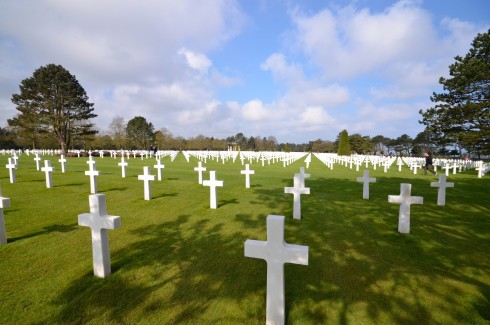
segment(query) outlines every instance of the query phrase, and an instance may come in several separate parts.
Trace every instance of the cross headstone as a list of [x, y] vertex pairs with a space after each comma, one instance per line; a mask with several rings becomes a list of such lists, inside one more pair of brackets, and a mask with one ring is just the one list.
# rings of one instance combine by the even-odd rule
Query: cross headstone
[[415, 161], [412, 166], [413, 166], [414, 175], [418, 174], [417, 173], [417, 169], [418, 171], [419, 166], [417, 162], [418, 161]]
[[157, 169], [157, 180], [160, 181], [162, 180], [162, 174], [161, 169], [166, 168], [164, 167], [166, 166], [161, 164], [161, 160], [159, 159], [157, 159], [157, 165], [152, 166]]
[[1, 187], [0, 189], [0, 245], [4, 245], [7, 244], [6, 228], [5, 227], [4, 213], [3, 209], [9, 207], [10, 207], [10, 199], [2, 196], [1, 191]]
[[128, 166], [128, 163], [126, 162], [125, 161], [124, 155], [121, 156], [121, 162], [117, 165], [121, 167], [122, 177], [123, 178], [127, 177], [126, 176], [126, 166]]
[[61, 169], [62, 173], [65, 173], [65, 164], [67, 161], [65, 157], [63, 156], [65, 155], [61, 155], [61, 158], [58, 160], [61, 164]]
[[307, 188], [303, 186], [301, 186], [301, 180], [299, 174], [295, 174], [294, 177], [294, 187], [285, 187], [283, 191], [287, 194], [293, 194], [293, 218], [296, 219], [301, 219], [301, 197], [300, 199], [301, 194], [310, 194], [310, 188]]
[[217, 194], [216, 187], [223, 187], [223, 181], [216, 180], [216, 172], [214, 171], [210, 171], [210, 179], [208, 180], [204, 180], [202, 184], [204, 186], [209, 186], [210, 188], [210, 208], [212, 209], [216, 209], [217, 207]]
[[300, 179], [300, 187], [305, 187], [305, 179], [311, 177], [311, 174], [305, 174], [305, 172], [304, 167], [300, 167], [300, 173], [294, 175], [298, 175]]
[[40, 168], [40, 164], [41, 158], [40, 159], [39, 153], [34, 154], [37, 156], [34, 159], [36, 163], [36, 170], [38, 170], [39, 172]]
[[445, 169], [445, 175], [448, 176], [449, 176], [449, 171], [451, 167], [450, 167], [449, 163], [446, 163], [443, 169]]
[[402, 182], [399, 196], [391, 195], [388, 196], [388, 202], [393, 203], [400, 203], [399, 218], [398, 231], [401, 233], [410, 233], [410, 204], [423, 204], [423, 197], [419, 197], [411, 196], [411, 184], [403, 183]]
[[203, 181], [203, 171], [206, 171], [206, 167], [203, 167], [201, 161], [198, 162], [198, 167], [195, 167], [194, 170], [198, 172], [198, 183], [202, 185]]
[[244, 174], [245, 176], [245, 186], [246, 188], [250, 188], [250, 175], [255, 173], [255, 171], [249, 169], [249, 164], [246, 164], [245, 166], [245, 170], [241, 170], [241, 174]]
[[107, 215], [106, 210], [106, 198], [105, 194], [91, 194], [89, 198], [90, 213], [86, 213], [78, 215], [78, 224], [81, 226], [86, 226], [91, 228], [92, 238], [93, 266], [95, 276], [105, 278], [111, 274], [110, 253], [108, 235], [108, 229], [115, 229], [120, 227], [121, 223], [119, 216], [115, 216]]
[[45, 160], [45, 167], [43, 167], [42, 166], [41, 171], [45, 172], [46, 180], [46, 188], [52, 188], [52, 173], [54, 170], [54, 169], [51, 165], [51, 161], [49, 160]]
[[155, 180], [155, 176], [154, 175], [150, 175], [149, 166], [142, 167], [144, 172], [143, 175], [138, 175], [138, 180], [140, 180], [144, 181], [144, 199], [146, 200], [150, 200], [151, 198], [151, 190], [150, 181], [154, 181]]
[[279, 324], [283, 325], [285, 321], [285, 291], [284, 264], [288, 263], [308, 265], [308, 247], [304, 246], [288, 244], [284, 240], [284, 216], [269, 215], [267, 218], [267, 241], [247, 240], [244, 245], [244, 255], [247, 257], [263, 259], [267, 262], [267, 280], [266, 303], [266, 324]]
[[10, 183], [15, 183], [16, 179], [15, 172], [15, 164], [13, 160], [13, 158], [8, 158], [8, 162], [10, 162], [5, 167], [9, 169], [9, 173]]
[[[309, 166], [310, 162], [311, 164], [311, 153], [309, 154], [308, 155], [304, 162], [306, 163], [306, 167], [308, 170]], [[352, 165], [351, 163], [351, 167], [352, 169]]]
[[376, 182], [376, 178], [370, 178], [369, 175], [369, 170], [364, 170], [363, 177], [361, 177], [357, 178], [357, 182], [362, 182], [363, 184], [363, 199], [369, 199], [369, 183], [372, 182]]
[[90, 183], [91, 193], [93, 194], [97, 193], [97, 181], [96, 177], [99, 176], [100, 172], [96, 170], [95, 169], [96, 162], [93, 160], [92, 159], [91, 155], [89, 161], [87, 161], [87, 164], [89, 164], [89, 171], [85, 171], [85, 175], [90, 177]]
[[444, 174], [440, 174], [439, 177], [439, 182], [431, 182], [431, 187], [438, 187], [438, 192], [437, 205], [440, 206], [444, 206], [445, 204], [446, 190], [447, 187], [454, 187], [454, 183], [450, 182], [446, 182], [446, 175]]

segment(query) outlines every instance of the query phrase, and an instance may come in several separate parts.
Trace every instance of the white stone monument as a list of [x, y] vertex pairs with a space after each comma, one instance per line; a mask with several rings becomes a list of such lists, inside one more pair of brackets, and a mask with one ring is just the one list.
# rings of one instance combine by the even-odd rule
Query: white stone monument
[[154, 175], [150, 175], [149, 166], [146, 166], [142, 169], [144, 170], [144, 174], [142, 175], [138, 175], [138, 180], [140, 180], [144, 181], [144, 199], [146, 200], [150, 200], [151, 198], [151, 190], [150, 181], [154, 181], [155, 180], [155, 176]]
[[393, 203], [400, 203], [399, 218], [398, 231], [401, 233], [410, 233], [410, 204], [423, 204], [423, 197], [419, 197], [411, 196], [411, 184], [401, 183], [400, 195], [397, 196], [393, 195], [388, 195], [388, 202]]
[[301, 180], [299, 174], [295, 174], [294, 177], [294, 187], [285, 187], [283, 191], [287, 194], [293, 194], [293, 218], [296, 219], [301, 219], [301, 201], [300, 196], [303, 194], [310, 194], [310, 189], [303, 186], [301, 186]]
[[217, 207], [217, 194], [216, 187], [223, 187], [223, 181], [216, 180], [216, 172], [214, 171], [210, 171], [210, 179], [208, 180], [204, 180], [202, 185], [205, 186], [209, 186], [210, 188], [210, 208], [212, 209], [216, 209]]
[[36, 155], [34, 159], [36, 163], [36, 170], [39, 171], [40, 171], [40, 167], [41, 169], [40, 165], [41, 157], [40, 159], [39, 153], [34, 154]]
[[96, 162], [93, 160], [92, 159], [91, 155], [88, 162], [87, 160], [87, 164], [89, 164], [89, 171], [85, 171], [85, 175], [90, 177], [90, 187], [92, 195], [97, 193], [97, 181], [96, 177], [99, 176], [100, 172], [96, 170], [95, 169]]
[[376, 178], [370, 178], [369, 175], [369, 170], [364, 170], [363, 177], [361, 177], [357, 178], [357, 182], [362, 182], [363, 184], [363, 199], [369, 199], [369, 183], [372, 182], [376, 182]]
[[300, 180], [300, 187], [305, 187], [305, 179], [311, 177], [311, 174], [305, 174], [305, 170], [304, 167], [300, 167], [300, 173], [295, 175], [299, 176]]
[[0, 187], [0, 245], [3, 245], [7, 244], [6, 228], [5, 227], [4, 213], [3, 209], [9, 207], [10, 207], [10, 199], [2, 196], [1, 189]]
[[285, 292], [284, 263], [291, 263], [295, 264], [308, 265], [308, 247], [304, 246], [294, 245], [285, 243], [284, 238], [284, 216], [269, 215], [267, 218], [267, 241], [247, 240], [244, 245], [244, 253], [246, 257], [264, 259], [267, 263], [267, 280], [266, 303], [266, 324], [283, 325], [285, 321]]
[[65, 155], [61, 155], [61, 158], [58, 160], [61, 164], [61, 169], [62, 173], [65, 173], [66, 169], [65, 168], [65, 164], [67, 161], [65, 157], [63, 156]]
[[117, 165], [121, 167], [122, 177], [123, 178], [127, 177], [126, 176], [126, 168], [128, 165], [127, 161], [126, 163], [125, 160], [124, 155], [121, 156], [121, 162]]
[[9, 173], [10, 183], [15, 183], [16, 179], [15, 172], [15, 164], [13, 160], [13, 158], [8, 158], [8, 162], [10, 162], [5, 167], [9, 169]]
[[121, 224], [119, 216], [111, 216], [106, 214], [106, 198], [105, 194], [93, 194], [89, 196], [90, 213], [86, 213], [78, 215], [78, 224], [81, 226], [91, 227], [92, 239], [93, 263], [94, 275], [98, 277], [105, 278], [111, 274], [110, 253], [108, 235], [108, 229], [114, 229], [119, 228]]
[[201, 186], [203, 183], [203, 172], [206, 171], [206, 168], [202, 166], [202, 164], [200, 160], [198, 163], [198, 167], [195, 167], [193, 170], [198, 172], [198, 182]]
[[152, 166], [156, 169], [157, 169], [157, 180], [160, 181], [162, 180], [162, 174], [161, 169], [166, 168], [164, 167], [166, 166], [161, 164], [161, 160], [159, 159], [157, 159], [157, 165]]
[[439, 182], [431, 182], [431, 187], [438, 187], [438, 192], [437, 205], [440, 206], [444, 206], [445, 204], [446, 190], [447, 187], [454, 187], [454, 183], [450, 182], [446, 182], [446, 175], [444, 174], [440, 174], [439, 177]]
[[51, 166], [51, 161], [49, 160], [45, 160], [45, 167], [43, 167], [42, 166], [41, 171], [45, 172], [46, 182], [46, 188], [52, 188], [52, 172], [54, 171], [54, 167]]
[[250, 175], [255, 173], [255, 171], [249, 169], [249, 164], [246, 164], [245, 166], [245, 170], [241, 170], [241, 174], [244, 174], [245, 176], [245, 188], [250, 188]]

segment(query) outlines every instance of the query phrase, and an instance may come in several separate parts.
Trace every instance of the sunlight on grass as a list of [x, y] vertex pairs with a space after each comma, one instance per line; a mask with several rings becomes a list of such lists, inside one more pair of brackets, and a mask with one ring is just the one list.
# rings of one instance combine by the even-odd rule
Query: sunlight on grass
[[[362, 200], [362, 184], [355, 181], [363, 174], [338, 165], [332, 171], [315, 158], [307, 171], [312, 175], [306, 182], [312, 194], [302, 196], [302, 220], [292, 219], [292, 195], [284, 194], [284, 187], [293, 185], [293, 176], [303, 164], [299, 161], [285, 168], [279, 163], [268, 166], [252, 163], [251, 189], [246, 189], [241, 163], [207, 161], [207, 171], [216, 170], [218, 179], [224, 181], [224, 188], [218, 188], [218, 210], [209, 209], [209, 188], [197, 185], [196, 158], [187, 163], [180, 153], [174, 162], [164, 158], [163, 180], [152, 182], [152, 200], [143, 201], [143, 183], [137, 179], [144, 166], [154, 166], [155, 160], [130, 159], [126, 178], [122, 179], [117, 159], [96, 157], [99, 193], [107, 194], [107, 213], [121, 217], [121, 227], [109, 232], [112, 270], [113, 274], [104, 280], [93, 277], [90, 229], [77, 225], [77, 215], [88, 211], [89, 179], [83, 172], [88, 169], [85, 158], [68, 158], [67, 173], [62, 174], [56, 157], [47, 157], [57, 169], [53, 175], [54, 189], [45, 189], [44, 173], [36, 171], [33, 157], [21, 156], [17, 172], [17, 182], [10, 185], [7, 168], [0, 175], [3, 196], [11, 198], [11, 207], [4, 210], [8, 244], [0, 247], [0, 324], [58, 323], [134, 324], [138, 323], [171, 324], [263, 324], [265, 320], [266, 262], [244, 257], [244, 243], [246, 239], [266, 240], [266, 217], [270, 214], [286, 215], [286, 242], [310, 247], [309, 266], [285, 265], [286, 289], [286, 318], [288, 324], [392, 324], [396, 323], [485, 324], [490, 320], [490, 259], [488, 253], [490, 223], [489, 176], [479, 179], [473, 170], [448, 177], [456, 186], [447, 190], [446, 206], [436, 206], [437, 190], [429, 186], [435, 177], [412, 174], [409, 170], [369, 171], [378, 180], [370, 185], [370, 200]], [[412, 205], [411, 232], [404, 235], [397, 233], [399, 205], [387, 203], [387, 195], [399, 195], [401, 182], [412, 183], [412, 195], [424, 197], [424, 205]], [[8, 157], [1, 156], [0, 164], [5, 165]]]

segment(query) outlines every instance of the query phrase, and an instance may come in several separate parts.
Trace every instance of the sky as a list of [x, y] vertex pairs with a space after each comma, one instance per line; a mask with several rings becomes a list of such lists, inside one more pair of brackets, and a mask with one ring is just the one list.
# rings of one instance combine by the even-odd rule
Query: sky
[[157, 129], [166, 128], [174, 135], [187, 138], [202, 135], [224, 139], [240, 132], [247, 136], [275, 137], [280, 142], [304, 143], [318, 139], [334, 141], [341, 130], [368, 136], [383, 135], [394, 139], [405, 133], [414, 138], [422, 129], [419, 110], [434, 106], [429, 97], [435, 92], [442, 92], [439, 77], [448, 77], [449, 67], [456, 55], [465, 56], [477, 34], [487, 32], [490, 27], [490, 3], [486, 0], [367, 1], [273, 0], [83, 0], [1, 0], [0, 5], [0, 127], [19, 112], [11, 101], [12, 94], [19, 93], [19, 84], [41, 66], [53, 63], [61, 65], [77, 78], [94, 105], [96, 117], [93, 122], [103, 134], [115, 117], [123, 117], [127, 121], [141, 115]]

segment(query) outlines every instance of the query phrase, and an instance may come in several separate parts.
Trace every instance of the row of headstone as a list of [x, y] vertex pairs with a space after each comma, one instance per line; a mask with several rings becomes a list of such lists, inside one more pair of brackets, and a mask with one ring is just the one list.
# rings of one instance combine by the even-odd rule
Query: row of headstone
[[[415, 157], [384, 157], [364, 155], [338, 156], [337, 154], [327, 153], [314, 153], [315, 156], [330, 169], [334, 169], [334, 164], [339, 164], [353, 169], [353, 165], [355, 165], [356, 171], [359, 171], [359, 167], [365, 164], [365, 168], [371, 167], [375, 170], [379, 167], [383, 167], [386, 173], [392, 165], [396, 163], [399, 172], [404, 165], [407, 165], [414, 174], [425, 166], [425, 158]], [[482, 161], [474, 161], [458, 159], [442, 159], [434, 158], [433, 163], [435, 172], [439, 168], [444, 170], [447, 177], [451, 170], [453, 174], [467, 170], [474, 169], [479, 171], [478, 176], [480, 178], [490, 169], [487, 166], [483, 167], [483, 172], [480, 172], [480, 166], [485, 165]]]

